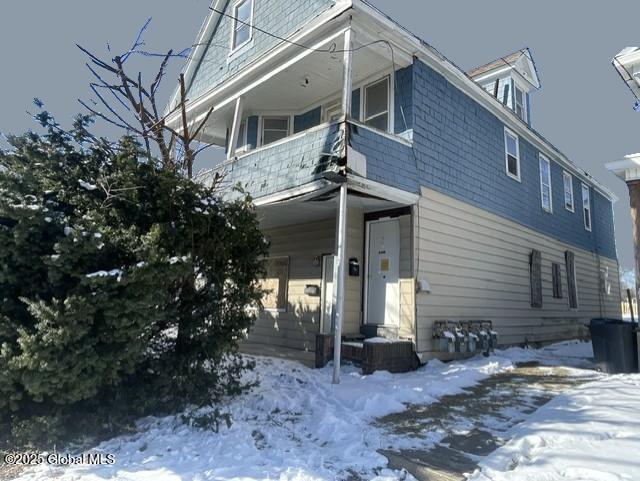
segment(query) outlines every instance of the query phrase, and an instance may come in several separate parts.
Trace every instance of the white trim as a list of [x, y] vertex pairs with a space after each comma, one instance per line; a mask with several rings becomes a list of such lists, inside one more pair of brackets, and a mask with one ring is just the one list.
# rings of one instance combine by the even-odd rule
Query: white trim
[[418, 202], [420, 195], [416, 194], [360, 177], [351, 175], [347, 177], [347, 184], [351, 190], [367, 194], [400, 204], [407, 205], [414, 205]]
[[[590, 188], [588, 184], [581, 182], [582, 205], [583, 221], [585, 229], [590, 232], [592, 231], [593, 221], [593, 217], [591, 211], [591, 201]], [[587, 211], [588, 213], [589, 225], [587, 225]], [[587, 195], [585, 196], [585, 190]]]
[[320, 179], [306, 184], [273, 194], [254, 199], [253, 204], [257, 207], [269, 206], [277, 204], [283, 204], [292, 201], [297, 201], [315, 197], [323, 194], [337, 187], [334, 183], [324, 179]]
[[[386, 132], [393, 132], [392, 123], [391, 99], [392, 95], [391, 75], [386, 75], [379, 79], [368, 84], [363, 87], [361, 92], [362, 106], [361, 110], [362, 114], [361, 118], [363, 124], [368, 125], [367, 120], [373, 120], [386, 114], [387, 116], [387, 125], [385, 129], [375, 129], [378, 130], [382, 130]], [[387, 110], [367, 118], [367, 107], [368, 89], [382, 83], [386, 83], [387, 93]]]
[[[321, 254], [321, 283], [320, 306], [320, 334], [331, 334], [330, 325], [328, 332], [325, 332], [325, 323], [328, 321], [325, 318], [325, 306], [326, 298], [329, 293], [325, 289], [325, 277], [327, 273], [327, 260], [332, 257], [335, 264], [335, 254]], [[331, 291], [331, 301], [334, 294]], [[332, 314], [334, 314], [333, 311], [333, 304], [332, 307]], [[335, 282], [334, 278], [331, 283]], [[333, 268], [331, 271], [333, 276]], [[329, 323], [331, 323], [331, 319], [329, 319]]]
[[[370, 229], [371, 225], [376, 223], [393, 222], [398, 223], [398, 232], [401, 233], [398, 217], [385, 217], [365, 222], [365, 243], [364, 276], [364, 292], [363, 325], [369, 325], [381, 327], [386, 327], [399, 328], [401, 320], [398, 314], [398, 324], [386, 324], [388, 323], [379, 324], [368, 322], [369, 271], [370, 241]], [[399, 271], [398, 280], [398, 307], [400, 307], [401, 294], [400, 291], [400, 273]], [[400, 235], [398, 246], [398, 259], [400, 262], [400, 255], [402, 239]]]
[[[551, 214], [553, 213], [553, 197], [552, 182], [551, 165], [550, 160], [543, 155], [544, 154], [539, 154], [540, 187], [541, 197], [541, 205], [543, 210]], [[547, 208], [544, 204], [544, 194], [545, 184], [548, 189], [549, 199], [549, 205]], [[543, 177], [543, 172], [542, 165], [546, 163], [548, 175], [547, 183]]]
[[383, 131], [367, 125], [357, 120], [349, 120], [348, 123], [350, 123], [366, 130], [368, 130], [379, 135], [410, 147], [413, 145], [412, 142], [405, 137], [400, 136], [400, 135]]
[[[247, 45], [253, 40], [254, 12], [255, 0], [237, 0], [232, 6], [231, 32], [229, 57], [233, 57], [237, 52]], [[237, 19], [237, 10], [242, 4], [247, 2], [251, 2], [250, 15], [248, 25], [242, 25], [249, 28], [249, 37], [240, 44], [234, 45], [236, 38], [238, 20]]]
[[[516, 181], [521, 182], [521, 167], [520, 158], [519, 139], [518, 135], [513, 132], [509, 128], [505, 127], [504, 130], [504, 136], [505, 158], [505, 171], [508, 176]], [[509, 135], [515, 139], [516, 149], [517, 175], [512, 174], [509, 170], [509, 155], [507, 141], [507, 136]]]
[[[281, 142], [288, 138], [292, 135], [294, 119], [294, 116], [290, 114], [286, 115], [266, 115], [260, 116], [259, 121], [259, 128], [257, 145], [258, 147], [265, 146], [270, 146], [279, 142]], [[265, 120], [287, 120], [287, 132], [285, 136], [281, 139], [265, 144], [264, 142]], [[270, 129], [277, 131], [281, 132], [281, 130], [277, 129]]]
[[[563, 199], [564, 205], [566, 210], [570, 212], [575, 213], [575, 199], [573, 187], [573, 177], [571, 173], [563, 169]], [[566, 182], [568, 178], [569, 182], [569, 186], [571, 195], [571, 208], [568, 207], [566, 200], [567, 187]]]

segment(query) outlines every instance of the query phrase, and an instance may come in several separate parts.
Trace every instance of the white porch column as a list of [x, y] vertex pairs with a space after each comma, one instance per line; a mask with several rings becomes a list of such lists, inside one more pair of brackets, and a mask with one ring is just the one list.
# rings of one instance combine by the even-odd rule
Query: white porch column
[[[340, 381], [341, 353], [341, 342], [344, 311], [345, 285], [346, 247], [347, 237], [347, 198], [348, 190], [346, 180], [340, 186], [339, 206], [337, 214], [336, 237], [336, 253], [334, 265], [334, 275], [333, 310], [335, 319], [334, 332], [334, 360], [333, 383], [337, 385]], [[352, 45], [352, 30], [350, 24], [344, 35], [344, 69], [342, 101], [342, 108], [345, 121], [343, 126], [345, 143], [344, 153], [346, 157], [347, 147], [347, 134], [348, 130], [346, 122], [351, 110], [352, 92], [352, 60], [353, 56]]]
[[229, 138], [229, 142], [227, 156], [227, 160], [234, 158], [236, 153], [240, 127], [242, 119], [243, 109], [243, 97], [238, 97], [236, 101], [234, 116], [234, 119], [231, 132]]

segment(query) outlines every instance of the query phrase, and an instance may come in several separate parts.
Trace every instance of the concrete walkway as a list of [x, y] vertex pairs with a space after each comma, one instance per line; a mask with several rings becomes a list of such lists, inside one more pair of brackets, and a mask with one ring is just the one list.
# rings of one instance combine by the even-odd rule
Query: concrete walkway
[[589, 376], [575, 376], [570, 370], [559, 367], [546, 367], [532, 363], [519, 365], [512, 371], [492, 376], [458, 395], [446, 396], [427, 406], [410, 406], [408, 410], [382, 418], [378, 421], [381, 426], [393, 434], [415, 440], [417, 445], [428, 445], [428, 448], [379, 451], [389, 459], [389, 467], [393, 469], [405, 469], [420, 481], [456, 481], [465, 479], [465, 475], [474, 472], [480, 459], [489, 454], [508, 441], [507, 431], [554, 397], [567, 389], [590, 380]]

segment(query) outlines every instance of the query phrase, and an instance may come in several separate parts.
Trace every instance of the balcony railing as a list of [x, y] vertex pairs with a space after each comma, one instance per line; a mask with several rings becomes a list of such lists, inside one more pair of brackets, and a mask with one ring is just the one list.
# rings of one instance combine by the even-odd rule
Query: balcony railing
[[223, 182], [226, 187], [232, 187], [238, 184], [255, 199], [267, 196], [309, 183], [322, 177], [325, 172], [335, 170], [338, 160], [343, 154], [343, 131], [341, 123], [333, 123], [318, 126], [273, 143], [242, 154], [231, 160], [222, 163], [204, 174], [203, 181], [210, 179], [217, 173], [223, 176]]

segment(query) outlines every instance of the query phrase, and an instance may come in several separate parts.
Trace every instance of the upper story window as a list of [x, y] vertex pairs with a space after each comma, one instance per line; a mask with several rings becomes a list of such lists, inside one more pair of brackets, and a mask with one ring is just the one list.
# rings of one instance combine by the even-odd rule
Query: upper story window
[[520, 160], [518, 136], [505, 128], [505, 136], [506, 170], [508, 175], [518, 181], [521, 181], [520, 172]]
[[364, 88], [364, 94], [365, 98], [364, 105], [364, 123], [369, 126], [385, 131], [389, 131], [390, 111], [390, 97], [389, 93], [390, 87], [390, 77], [388, 76], [383, 79], [369, 85]]
[[341, 118], [342, 114], [342, 102], [340, 98], [328, 104], [323, 108], [323, 112], [324, 122], [336, 122]]
[[525, 94], [516, 84], [515, 89], [515, 96], [514, 94], [515, 102], [515, 112], [523, 121], [527, 122], [527, 117], [526, 96]]
[[552, 204], [551, 171], [549, 160], [540, 154], [539, 158], [541, 193], [542, 208], [551, 214], [553, 209]]
[[591, 209], [590, 202], [590, 191], [589, 186], [583, 183], [582, 186], [583, 213], [584, 221], [584, 225], [586, 230], [591, 231], [592, 229]]
[[286, 116], [277, 116], [275, 117], [264, 117], [262, 124], [262, 145], [266, 145], [285, 138], [290, 134], [290, 117]]
[[253, 4], [254, 0], [240, 0], [233, 6], [233, 16], [232, 45], [232, 51], [240, 47], [250, 41], [252, 37], [253, 13]]
[[574, 205], [573, 182], [573, 178], [571, 174], [565, 171], [563, 173], [564, 197], [565, 208], [571, 212], [574, 212]]

